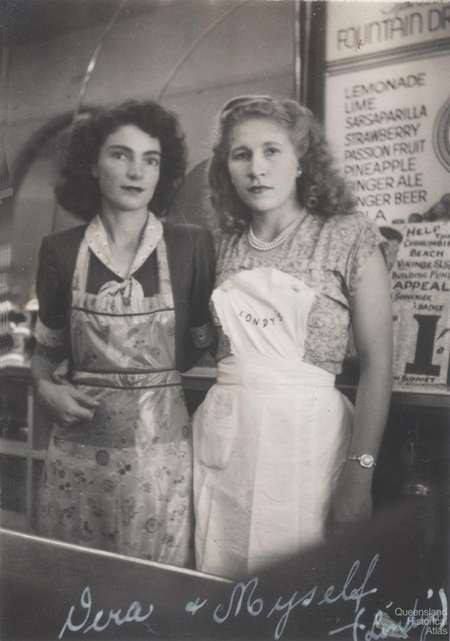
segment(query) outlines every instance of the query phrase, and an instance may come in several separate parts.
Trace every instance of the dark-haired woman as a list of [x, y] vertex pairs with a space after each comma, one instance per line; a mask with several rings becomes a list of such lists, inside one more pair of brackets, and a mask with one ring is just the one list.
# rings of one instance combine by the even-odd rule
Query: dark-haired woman
[[[280, 100], [267, 96], [249, 96], [232, 99], [222, 110], [209, 176], [213, 199], [226, 231], [218, 247], [216, 285], [211, 300], [219, 332], [217, 384], [210, 389], [194, 420], [194, 496], [196, 520], [196, 562], [201, 571], [233, 577], [256, 573], [261, 567], [323, 541], [330, 516], [339, 525], [369, 516], [371, 508], [371, 480], [389, 403], [391, 372], [391, 313], [388, 275], [380, 248], [383, 241], [375, 225], [354, 211], [353, 201], [335, 169], [320, 127], [309, 110], [290, 100]], [[340, 372], [348, 341], [351, 322], [359, 354], [361, 371], [354, 416], [349, 403], [334, 386], [335, 375]]]
[[187, 368], [207, 341], [208, 299], [213, 268], [213, 252], [208, 234], [196, 227], [164, 224], [157, 218], [164, 212], [185, 172], [185, 143], [176, 117], [155, 102], [128, 102], [82, 120], [74, 127], [56, 194], [60, 204], [89, 223], [45, 238], [41, 247], [37, 280], [39, 315], [36, 332], [37, 348], [31, 365], [38, 395], [54, 417], [43, 482], [39, 490], [37, 533], [66, 541], [180, 566], [190, 563], [192, 524], [192, 471], [191, 434], [179, 372]]

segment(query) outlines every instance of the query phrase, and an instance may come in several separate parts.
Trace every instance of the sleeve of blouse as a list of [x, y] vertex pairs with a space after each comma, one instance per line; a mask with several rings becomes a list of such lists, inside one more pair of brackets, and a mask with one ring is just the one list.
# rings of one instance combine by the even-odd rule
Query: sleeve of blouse
[[209, 301], [213, 289], [215, 276], [215, 254], [213, 240], [210, 232], [205, 229], [200, 229], [197, 236], [195, 247], [193, 273], [193, 279], [191, 293], [190, 331], [195, 348], [204, 349], [210, 346], [213, 342], [214, 336], [209, 309]]
[[35, 333], [37, 342], [48, 348], [59, 348], [64, 346], [66, 331], [66, 297], [56, 259], [47, 238], [44, 238], [40, 247], [36, 285], [36, 291], [39, 304], [39, 310]]
[[373, 255], [375, 251], [379, 248], [386, 262], [386, 257], [387, 241], [381, 234], [378, 229], [377, 225], [368, 219], [364, 219], [361, 224], [358, 232], [352, 245], [349, 253], [346, 271], [346, 282], [351, 299], [356, 291], [360, 278], [368, 259]]

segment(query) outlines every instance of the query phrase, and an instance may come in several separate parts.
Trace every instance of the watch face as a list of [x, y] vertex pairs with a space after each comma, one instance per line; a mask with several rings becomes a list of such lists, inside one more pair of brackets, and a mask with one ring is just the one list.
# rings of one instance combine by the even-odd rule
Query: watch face
[[369, 468], [373, 467], [375, 463], [374, 461], [374, 457], [369, 454], [365, 454], [360, 457], [360, 463], [362, 467]]

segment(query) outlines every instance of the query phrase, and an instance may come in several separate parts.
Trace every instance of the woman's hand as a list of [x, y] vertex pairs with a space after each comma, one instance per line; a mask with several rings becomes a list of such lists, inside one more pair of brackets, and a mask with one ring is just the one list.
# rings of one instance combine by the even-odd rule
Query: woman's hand
[[337, 487], [332, 499], [331, 509], [332, 529], [339, 531], [352, 524], [370, 518], [372, 511], [372, 498], [371, 493], [373, 476], [372, 471], [360, 467], [357, 463], [352, 461], [346, 463], [337, 484]]
[[68, 427], [78, 423], [92, 420], [95, 410], [98, 406], [98, 401], [92, 399], [86, 394], [68, 383], [58, 384], [48, 380], [40, 379], [36, 387], [38, 396], [54, 419], [61, 425]]

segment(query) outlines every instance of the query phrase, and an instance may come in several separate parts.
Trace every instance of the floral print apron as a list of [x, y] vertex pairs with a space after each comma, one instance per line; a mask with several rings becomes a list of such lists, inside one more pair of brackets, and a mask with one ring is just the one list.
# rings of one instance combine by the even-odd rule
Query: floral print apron
[[[90, 224], [80, 247], [74, 272], [70, 329], [73, 369], [70, 382], [99, 402], [92, 420], [69, 428], [56, 425], [51, 436], [43, 484], [40, 490], [38, 522], [39, 533], [74, 543], [179, 566], [189, 565], [191, 553], [192, 515], [192, 456], [189, 417], [185, 406], [180, 374], [175, 368], [175, 312], [166, 251], [161, 223], [151, 215], [151, 248], [146, 242], [145, 255], [135, 260], [129, 277], [120, 282], [109, 281], [95, 295], [87, 292], [86, 287], [91, 250], [108, 265], [108, 258], [99, 240], [105, 232], [97, 218]], [[159, 276], [159, 294], [144, 298], [142, 287], [132, 275], [152, 250], [156, 251]]]

